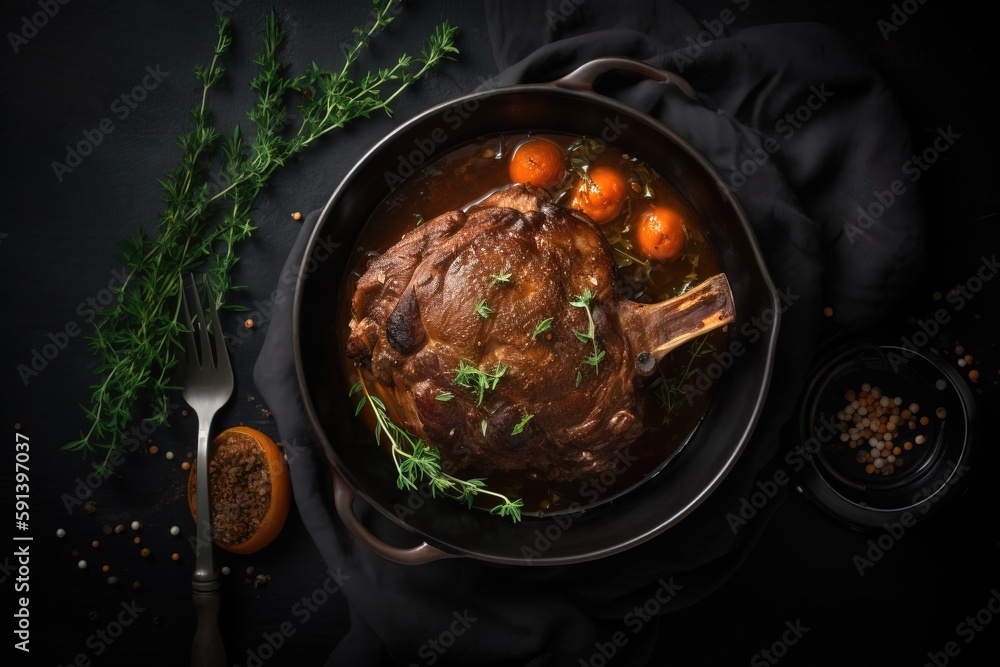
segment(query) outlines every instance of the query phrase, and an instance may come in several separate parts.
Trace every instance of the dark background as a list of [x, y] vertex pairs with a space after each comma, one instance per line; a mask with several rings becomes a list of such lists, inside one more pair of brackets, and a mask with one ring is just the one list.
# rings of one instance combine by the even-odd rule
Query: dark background
[[[2, 398], [8, 457], [2, 466], [6, 508], [12, 508], [13, 439], [21, 432], [31, 443], [31, 656], [18, 654], [19, 664], [69, 664], [82, 652], [99, 664], [125, 664], [141, 656], [154, 664], [186, 664], [193, 627], [189, 580], [193, 557], [185, 539], [193, 526], [181, 495], [187, 475], [179, 467], [194, 443], [195, 420], [180, 418], [148, 435], [160, 453], [136, 452], [93, 492], [94, 513], [63, 501], [89, 472], [89, 463], [59, 449], [81, 429], [93, 361], [87, 350], [87, 299], [98, 299], [121, 268], [116, 245], [141, 225], [151, 230], [162, 195], [155, 180], [176, 165], [175, 136], [184, 130], [199, 87], [190, 71], [209, 57], [219, 9], [233, 18], [236, 36], [230, 77], [215, 98], [220, 127], [239, 121], [251, 98], [246, 82], [267, 3], [193, 1], [162, 3], [69, 2], [15, 50], [9, 40], [44, 3], [17, 0], [2, 8], [2, 130], [7, 201], [0, 227], [0, 261], [8, 287]], [[794, 492], [769, 504], [768, 526], [735, 575], [697, 606], [669, 616], [659, 625], [661, 656], [723, 665], [766, 664], [754, 655], [781, 638], [787, 620], [810, 629], [781, 662], [791, 665], [860, 664], [923, 665], [950, 640], [962, 649], [948, 664], [977, 665], [999, 653], [1000, 618], [967, 643], [955, 626], [984, 608], [1000, 581], [996, 487], [997, 341], [997, 284], [989, 283], [935, 338], [934, 346], [951, 362], [956, 340], [966, 347], [982, 377], [972, 387], [982, 410], [984, 435], [971, 481], [945, 512], [913, 529], [861, 578], [851, 562], [871, 537], [839, 526]], [[929, 224], [930, 260], [917, 291], [871, 333], [894, 344], [940, 305], [932, 296], [965, 282], [996, 249], [996, 152], [992, 16], [957, 2], [906, 2], [916, 12], [885, 40], [876, 23], [893, 12], [893, 2], [804, 2], [752, 0], [733, 27], [812, 20], [838, 29], [866, 55], [899, 97], [917, 148], [929, 145], [938, 127], [952, 126], [962, 137], [919, 182]], [[333, 595], [304, 621], [294, 606], [329, 576], [295, 511], [278, 541], [257, 555], [219, 557], [233, 572], [225, 580], [225, 627], [231, 664], [243, 664], [278, 624], [291, 618], [297, 630], [270, 664], [321, 664], [350, 622], [343, 596]], [[397, 121], [380, 116], [335, 133], [279, 173], [257, 202], [255, 235], [241, 247], [235, 282], [249, 288], [233, 300], [253, 308], [266, 300], [299, 227], [289, 215], [321, 207], [347, 169]], [[367, 62], [388, 63], [402, 50], [416, 51], [431, 27], [446, 18], [460, 26], [460, 58], [397, 100], [394, 117], [402, 121], [436, 102], [468, 92], [496, 70], [479, 2], [411, 2], [388, 33], [376, 39]], [[311, 60], [339, 67], [339, 44], [370, 17], [366, 1], [274, 3], [287, 34], [285, 57], [298, 72]], [[265, 332], [259, 329], [232, 350], [238, 376], [234, 399], [215, 421], [218, 427], [242, 422], [278, 437], [250, 377]], [[51, 166], [107, 116], [115, 126], [79, 167], [58, 180]], [[16, 370], [55, 334], [75, 325], [82, 331], [26, 386]], [[113, 101], [142, 82], [147, 66], [168, 74], [123, 120]], [[134, 601], [142, 612], [97, 658], [93, 636]], [[14, 600], [13, 541], [1, 550], [3, 595]], [[682, 2], [698, 18], [714, 18], [728, 2]], [[140, 520], [142, 545], [132, 544], [133, 531], [105, 536], [103, 528]], [[247, 566], [272, 578], [259, 588], [247, 583]], [[106, 563], [120, 583], [110, 587], [100, 569]], [[234, 333], [243, 319], [232, 315], [223, 326]], [[152, 559], [139, 557], [141, 545], [151, 548]], [[168, 533], [173, 524], [183, 529], [178, 539]]]

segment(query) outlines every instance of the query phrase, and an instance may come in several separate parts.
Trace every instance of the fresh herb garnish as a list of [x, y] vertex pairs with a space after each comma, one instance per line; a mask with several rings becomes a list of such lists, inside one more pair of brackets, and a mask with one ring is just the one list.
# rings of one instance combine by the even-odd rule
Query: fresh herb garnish
[[589, 288], [585, 288], [581, 294], [573, 297], [570, 301], [570, 304], [575, 307], [583, 308], [586, 312], [588, 320], [588, 328], [586, 332], [574, 331], [574, 335], [583, 343], [591, 343], [593, 347], [593, 353], [585, 358], [586, 363], [595, 368], [595, 373], [599, 373], [599, 365], [605, 355], [605, 351], [600, 348], [597, 343], [595, 325], [592, 315], [591, 308], [591, 303], [595, 295]]
[[451, 400], [454, 398], [454, 394], [448, 392], [444, 392], [439, 394], [434, 398], [439, 401], [446, 402]]
[[434, 498], [439, 494], [465, 504], [471, 509], [476, 497], [481, 494], [495, 497], [499, 502], [490, 510], [491, 514], [510, 517], [515, 523], [520, 521], [523, 502], [520, 498], [513, 500], [502, 494], [488, 490], [483, 479], [477, 478], [465, 480], [448, 473], [442, 469], [439, 450], [425, 443], [397, 425], [388, 418], [385, 406], [380, 398], [369, 393], [362, 378], [351, 388], [349, 396], [353, 396], [361, 392], [357, 413], [366, 405], [370, 406], [376, 418], [375, 439], [381, 445], [381, 436], [385, 435], [391, 445], [391, 454], [397, 470], [397, 487], [401, 490], [417, 490], [420, 483], [426, 481]]
[[481, 420], [481, 429], [483, 437], [486, 437], [488, 427], [488, 423], [486, 419], [482, 419], [484, 420]]
[[655, 193], [651, 185], [658, 177], [658, 174], [650, 167], [643, 162], [637, 159], [633, 159], [631, 163], [632, 177], [628, 180], [635, 185], [645, 199], [651, 199], [655, 198]]
[[554, 318], [549, 317], [545, 319], [538, 323], [535, 328], [531, 335], [531, 339], [535, 339], [539, 334], [543, 333], [551, 328]]
[[[392, 67], [376, 69], [357, 79], [351, 72], [364, 46], [393, 20], [395, 0], [374, 0], [374, 19], [363, 29], [356, 29], [357, 43], [345, 50], [343, 67], [338, 71], [323, 69], [313, 62], [300, 77], [289, 77], [277, 53], [284, 37], [273, 9], [268, 12], [261, 50], [255, 58], [259, 74], [249, 83], [257, 98], [248, 115], [255, 132], [249, 141], [238, 125], [227, 134], [214, 127], [207, 95], [225, 75], [222, 59], [228, 55], [233, 40], [228, 18], [217, 20], [217, 39], [209, 65], [195, 67], [195, 76], [201, 85], [200, 99], [192, 111], [193, 128], [178, 138], [180, 151], [179, 166], [160, 180], [166, 197], [153, 237], [140, 228], [122, 250], [128, 276], [116, 290], [115, 301], [95, 318], [91, 348], [98, 359], [90, 406], [84, 408], [89, 427], [63, 449], [86, 453], [103, 452], [102, 460], [94, 465], [99, 472], [108, 473], [108, 461], [125, 447], [122, 438], [133, 418], [132, 408], [140, 396], [148, 396], [153, 414], [145, 420], [155, 425], [166, 424], [171, 411], [167, 393], [179, 389], [171, 380], [184, 323], [179, 321], [181, 275], [204, 270], [219, 307], [232, 289], [230, 273], [238, 259], [233, 249], [255, 230], [251, 213], [257, 197], [267, 185], [273, 173], [322, 136], [356, 119], [381, 111], [389, 113], [391, 101], [444, 60], [458, 53], [454, 40], [457, 28], [445, 22], [438, 26], [418, 58], [403, 54]], [[290, 127], [287, 105], [292, 94], [298, 97], [299, 128]], [[242, 310], [246, 307], [228, 305], [229, 309]]]
[[494, 287], [501, 284], [506, 284], [510, 282], [512, 276], [512, 272], [506, 271], [508, 272], [493, 274], [491, 277], [491, 282]]
[[478, 315], [484, 319], [488, 319], [492, 315], [493, 311], [489, 306], [486, 299], [480, 299], [475, 306], [475, 310]]
[[533, 417], [535, 415], [531, 414], [525, 413], [522, 418], [513, 428], [511, 435], [517, 435], [523, 432], [528, 423]]
[[697, 359], [713, 352], [714, 348], [708, 342], [708, 336], [702, 336], [691, 344], [687, 365], [682, 372], [672, 378], [666, 378], [661, 371], [659, 376], [650, 385], [658, 399], [664, 412], [663, 424], [668, 424], [676, 412], [687, 399], [687, 391], [690, 386], [695, 370], [694, 363]]
[[477, 406], [481, 405], [486, 391], [494, 391], [500, 379], [507, 372], [507, 366], [499, 361], [492, 372], [483, 371], [463, 359], [460, 363], [453, 383], [470, 390], [477, 395]]

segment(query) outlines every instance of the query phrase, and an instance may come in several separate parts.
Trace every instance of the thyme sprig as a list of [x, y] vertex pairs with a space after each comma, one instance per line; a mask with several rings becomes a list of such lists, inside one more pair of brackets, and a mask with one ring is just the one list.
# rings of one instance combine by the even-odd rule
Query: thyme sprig
[[454, 383], [464, 388], [470, 389], [477, 397], [477, 406], [481, 405], [487, 390], [491, 391], [495, 390], [500, 380], [507, 371], [507, 366], [501, 362], [497, 362], [492, 372], [482, 370], [462, 358], [456, 371]]
[[[182, 323], [178, 323], [180, 275], [191, 272], [205, 272], [217, 306], [243, 311], [247, 308], [223, 303], [230, 292], [243, 288], [232, 285], [230, 275], [238, 260], [235, 248], [255, 231], [251, 213], [256, 199], [279, 168], [327, 133], [377, 112], [391, 113], [390, 104], [405, 90], [446, 59], [458, 53], [454, 40], [457, 28], [444, 21], [428, 39], [419, 57], [402, 54], [393, 65], [356, 77], [351, 70], [368, 41], [392, 21], [395, 0], [374, 0], [373, 20], [363, 29], [354, 30], [360, 39], [346, 51], [340, 70], [327, 70], [312, 63], [301, 76], [291, 77], [278, 55], [284, 36], [273, 9], [268, 12], [261, 48], [254, 60], [259, 70], [250, 83], [257, 100], [247, 115], [254, 130], [249, 139], [238, 125], [224, 134], [213, 124], [208, 95], [224, 77], [223, 59], [229, 54], [234, 39], [228, 18], [217, 20], [217, 38], [209, 63], [195, 68], [194, 74], [201, 87], [198, 102], [191, 111], [192, 129], [178, 137], [179, 165], [159, 180], [165, 196], [153, 235], [140, 228], [122, 247], [126, 276], [110, 307], [98, 313], [90, 348], [98, 359], [89, 405], [83, 407], [88, 426], [63, 449], [89, 454], [104, 452], [94, 465], [98, 472], [107, 474], [112, 455], [127, 448], [124, 435], [133, 421], [133, 408], [141, 397], [149, 401], [151, 415], [144, 420], [156, 426], [167, 423], [171, 411], [168, 394], [179, 389], [172, 380]], [[290, 129], [287, 109], [294, 96], [298, 98], [299, 126]]]
[[670, 378], [666, 377], [661, 370], [659, 375], [650, 385], [664, 410], [663, 424], [668, 424], [674, 415], [688, 398], [688, 392], [695, 369], [695, 361], [699, 358], [713, 352], [714, 348], [708, 341], [708, 335], [699, 338], [691, 344], [689, 351], [689, 357], [685, 368], [678, 374]]
[[[580, 342], [592, 344], [593, 352], [585, 358], [585, 362], [595, 368], [595, 374], [599, 374], [599, 365], [605, 356], [605, 351], [599, 347], [596, 337], [596, 329], [591, 310], [591, 303], [595, 295], [589, 288], [585, 288], [581, 294], [575, 296], [570, 300], [570, 304], [575, 307], [583, 308], [586, 312], [588, 320], [588, 328], [586, 332], [574, 331], [574, 334]], [[579, 385], [580, 378], [578, 377], [577, 385]]]
[[486, 299], [484, 298], [479, 300], [478, 300], [474, 308], [476, 312], [480, 317], [484, 319], [488, 319], [493, 313], [493, 309], [489, 305]]
[[554, 318], [550, 317], [542, 320], [537, 324], [531, 335], [531, 338], [534, 339], [539, 335], [543, 333], [551, 328], [554, 320]]
[[481, 494], [495, 497], [499, 501], [489, 512], [504, 517], [508, 516], [516, 523], [520, 521], [523, 502], [520, 498], [512, 500], [503, 494], [486, 489], [486, 482], [482, 478], [462, 479], [446, 472], [442, 469], [439, 449], [425, 444], [421, 438], [417, 438], [390, 420], [383, 401], [377, 396], [372, 396], [362, 378], [350, 389], [350, 397], [361, 393], [356, 412], [360, 412], [366, 405], [370, 406], [376, 419], [375, 438], [380, 445], [383, 434], [389, 440], [393, 460], [397, 470], [397, 487], [401, 490], [418, 490], [420, 483], [427, 482], [433, 497], [439, 495], [456, 500], [471, 508], [476, 497]]
[[528, 423], [535, 415], [528, 413], [524, 413], [521, 419], [518, 423], [514, 425], [511, 435], [518, 435], [523, 432], [526, 427]]
[[496, 286], [503, 284], [508, 284], [512, 277], [512, 273], [508, 270], [491, 275], [491, 285]]

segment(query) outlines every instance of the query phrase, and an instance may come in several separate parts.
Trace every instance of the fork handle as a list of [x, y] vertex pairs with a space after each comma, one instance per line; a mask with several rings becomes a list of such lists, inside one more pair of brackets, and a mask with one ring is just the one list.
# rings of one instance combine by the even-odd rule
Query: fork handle
[[192, 656], [191, 663], [192, 667], [226, 667], [226, 658], [221, 629], [219, 623], [220, 597], [218, 592], [221, 585], [217, 580], [209, 582], [194, 582], [193, 599], [197, 614], [196, 629], [192, 646]]

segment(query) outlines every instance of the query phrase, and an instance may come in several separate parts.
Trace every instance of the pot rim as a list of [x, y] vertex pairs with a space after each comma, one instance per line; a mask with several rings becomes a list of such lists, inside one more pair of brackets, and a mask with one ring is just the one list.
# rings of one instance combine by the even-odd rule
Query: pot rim
[[[429, 557], [428, 551], [423, 549], [423, 558], [396, 562], [424, 562], [457, 555], [505, 565], [561, 565], [595, 560], [628, 550], [664, 532], [685, 518], [716, 490], [735, 465], [750, 439], [759, 421], [772, 379], [780, 320], [780, 301], [753, 229], [736, 195], [730, 190], [714, 165], [694, 146], [674, 130], [648, 114], [587, 88], [560, 86], [562, 79], [552, 82], [515, 84], [475, 91], [437, 104], [417, 114], [393, 129], [376, 142], [348, 171], [323, 206], [305, 247], [304, 256], [309, 256], [332, 209], [370, 162], [392, 145], [413, 126], [459, 106], [501, 96], [520, 94], [549, 96], [558, 95], [582, 99], [648, 124], [667, 140], [675, 143], [713, 180], [744, 230], [752, 253], [751, 262], [756, 268], [767, 292], [764, 296], [776, 316], [764, 349], [763, 372], [750, 416], [741, 430], [736, 445], [730, 448], [723, 465], [717, 468], [709, 481], [681, 508], [656, 526], [611, 546], [599, 546], [585, 553], [562, 556], [545, 554], [530, 560], [500, 556], [481, 550], [448, 546]], [[307, 383], [301, 344], [303, 286], [309, 274], [304, 262], [299, 269], [295, 285], [292, 330], [294, 359], [298, 386], [310, 424], [324, 448], [327, 459], [342, 481], [352, 476], [330, 454], [335, 448], [321, 424]], [[445, 546], [446, 544], [403, 522], [363, 489], [348, 483], [354, 493], [363, 498], [394, 524], [425, 541], [421, 549], [429, 543]], [[622, 58], [600, 58], [585, 64], [573, 72], [593, 67], [596, 62], [605, 61], [612, 65], [627, 61], [650, 67], [644, 63]], [[666, 78], [661, 83], [677, 83]], [[381, 554], [392, 561], [396, 558]]]

